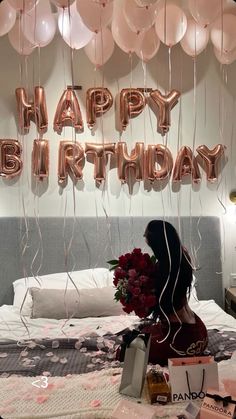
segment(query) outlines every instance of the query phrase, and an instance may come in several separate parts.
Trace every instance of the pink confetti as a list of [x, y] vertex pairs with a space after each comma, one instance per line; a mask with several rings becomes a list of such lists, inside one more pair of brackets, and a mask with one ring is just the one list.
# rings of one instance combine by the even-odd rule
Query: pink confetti
[[39, 404], [41, 404], [47, 401], [49, 397], [45, 395], [41, 395], [36, 398], [36, 402]]
[[44, 376], [51, 376], [51, 373], [47, 371], [45, 371], [41, 374]]
[[96, 399], [92, 401], [90, 405], [92, 405], [90, 406], [95, 408], [101, 406], [101, 401], [100, 400], [96, 400]]

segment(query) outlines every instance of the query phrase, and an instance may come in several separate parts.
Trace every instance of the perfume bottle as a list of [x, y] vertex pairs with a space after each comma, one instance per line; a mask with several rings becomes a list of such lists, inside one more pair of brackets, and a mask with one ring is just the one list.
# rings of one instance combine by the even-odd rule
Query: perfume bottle
[[171, 399], [170, 387], [169, 386], [165, 375], [162, 370], [151, 369], [150, 370], [147, 374], [147, 383], [148, 391], [151, 403], [151, 404], [156, 403], [164, 404], [168, 403]]

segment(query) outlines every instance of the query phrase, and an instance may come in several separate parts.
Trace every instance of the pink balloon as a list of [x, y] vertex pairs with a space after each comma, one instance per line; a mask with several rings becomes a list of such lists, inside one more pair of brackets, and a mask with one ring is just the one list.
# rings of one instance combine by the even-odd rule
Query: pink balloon
[[213, 24], [211, 30], [211, 39], [213, 44], [217, 50], [224, 52], [228, 52], [233, 50], [236, 46], [236, 16], [231, 14], [223, 14], [223, 16], [218, 18]]
[[91, 31], [95, 32], [99, 32], [102, 28], [107, 26], [111, 22], [113, 11], [113, 2], [103, 2], [91, 0], [76, 0], [77, 9], [84, 23]]
[[33, 9], [38, 2], [38, 0], [8, 0], [8, 2], [15, 10], [20, 11], [24, 11], [22, 12], [28, 11]]
[[56, 6], [61, 8], [65, 8], [71, 6], [74, 1], [75, 0], [51, 0], [52, 3]]
[[194, 18], [200, 25], [205, 26], [214, 21], [217, 17], [222, 12], [222, 8], [226, 2], [226, 0], [188, 0], [189, 9], [191, 13]]
[[55, 19], [52, 13], [50, 4], [48, 0], [40, 0], [34, 9], [25, 14], [22, 23], [22, 29], [23, 33], [30, 43], [39, 47], [43, 47], [49, 44], [52, 40], [55, 34], [56, 30], [56, 24]]
[[90, 60], [96, 67], [100, 67], [107, 62], [112, 55], [114, 50], [114, 41], [110, 29], [106, 28], [105, 27], [102, 31], [94, 35], [91, 41], [86, 45], [84, 50], [86, 54]]
[[78, 49], [82, 48], [89, 43], [93, 36], [93, 32], [92, 32], [86, 27], [79, 14], [76, 7], [76, 3], [73, 3], [69, 10], [67, 9], [59, 11], [58, 24], [59, 30], [65, 42], [73, 49]]
[[137, 47], [138, 37], [137, 33], [131, 31], [125, 19], [124, 18], [123, 12], [121, 8], [117, 8], [115, 13], [114, 14], [111, 27], [113, 37], [116, 43], [123, 51], [127, 53], [131, 53], [135, 51], [136, 47]]
[[160, 9], [157, 16], [155, 26], [156, 31], [158, 36], [163, 43], [170, 47], [178, 43], [183, 37], [187, 29], [187, 20], [186, 16], [182, 10], [182, 9], [175, 5], [170, 3]]
[[151, 28], [154, 23], [157, 13], [157, 4], [151, 5], [145, 6], [147, 7], [142, 7], [138, 6], [135, 0], [124, 0], [123, 6], [123, 10], [125, 18], [129, 26], [132, 31], [137, 33], [145, 31]]
[[25, 37], [22, 31], [20, 19], [18, 18], [14, 26], [8, 34], [9, 41], [12, 46], [19, 54], [24, 55], [30, 55], [33, 51], [35, 47], [35, 46], [28, 41]]
[[209, 31], [208, 27], [203, 27], [198, 24], [193, 18], [189, 18], [187, 24], [187, 30], [183, 38], [180, 42], [183, 49], [186, 53], [187, 54], [193, 57], [194, 57], [200, 54], [206, 47], [208, 43], [209, 39]]
[[16, 12], [14, 8], [12, 8], [10, 4], [9, 5], [6, 1], [1, 3], [0, 4], [0, 36], [2, 36], [9, 32], [14, 25], [15, 24], [16, 16]]
[[160, 46], [160, 40], [157, 35], [154, 27], [152, 27], [146, 32], [140, 35], [138, 41], [137, 48], [136, 46], [135, 52], [139, 58], [140, 58], [145, 62], [146, 62], [153, 58], [156, 54]]
[[225, 64], [228, 65], [232, 63], [236, 60], [236, 48], [233, 50], [226, 53], [222, 52], [218, 50], [214, 47], [214, 53], [217, 59], [221, 64]]

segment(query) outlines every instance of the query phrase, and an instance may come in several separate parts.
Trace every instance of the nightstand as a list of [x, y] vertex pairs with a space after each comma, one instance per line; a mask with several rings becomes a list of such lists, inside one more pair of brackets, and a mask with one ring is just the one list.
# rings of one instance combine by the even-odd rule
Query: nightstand
[[232, 287], [230, 288], [225, 290], [225, 311], [229, 314], [236, 318], [236, 287]]

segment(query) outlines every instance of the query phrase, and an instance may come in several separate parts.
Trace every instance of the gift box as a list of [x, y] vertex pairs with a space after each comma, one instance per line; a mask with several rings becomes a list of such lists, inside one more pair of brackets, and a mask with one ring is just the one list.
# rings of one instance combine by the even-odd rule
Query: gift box
[[112, 413], [111, 418], [112, 419], [155, 419], [155, 412], [151, 406], [141, 404], [133, 402], [126, 400], [121, 400], [117, 405]]
[[200, 414], [200, 419], [210, 419], [231, 418], [235, 418], [235, 414], [236, 402], [231, 396], [225, 393], [217, 391], [213, 389], [208, 389], [205, 397], [202, 403]]
[[218, 367], [212, 356], [203, 356], [201, 357], [190, 357], [172, 358], [168, 360], [168, 364], [170, 379], [172, 402], [181, 402], [195, 400], [203, 400], [205, 396], [207, 388], [213, 388], [217, 391], [219, 389], [218, 378]]
[[135, 331], [129, 335], [129, 340], [126, 347], [125, 354], [123, 369], [119, 391], [121, 393], [133, 397], [140, 397], [142, 392], [144, 382], [147, 368], [150, 346], [150, 335], [149, 333], [137, 335], [137, 331]]

